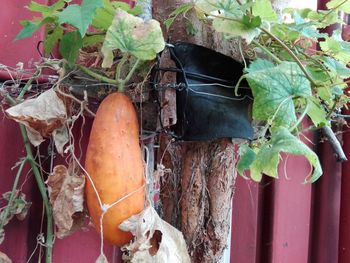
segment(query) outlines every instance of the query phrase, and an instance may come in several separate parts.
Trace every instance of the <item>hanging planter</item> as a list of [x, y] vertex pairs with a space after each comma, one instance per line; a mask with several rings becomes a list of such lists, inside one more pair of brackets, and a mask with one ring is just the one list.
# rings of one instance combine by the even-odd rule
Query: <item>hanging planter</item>
[[165, 71], [177, 71], [177, 85], [172, 85], [176, 88], [177, 102], [177, 115], [178, 121], [175, 129], [175, 133], [180, 140], [189, 141], [203, 141], [221, 138], [233, 138], [252, 139], [254, 132], [251, 123], [250, 111], [249, 110], [252, 103], [252, 98], [251, 91], [246, 81], [242, 81], [235, 96], [235, 87], [239, 80], [243, 74], [243, 65], [235, 60], [222, 54], [198, 45], [178, 41], [175, 45], [169, 45], [171, 57], [176, 64], [177, 68], [158, 68], [158, 70]]

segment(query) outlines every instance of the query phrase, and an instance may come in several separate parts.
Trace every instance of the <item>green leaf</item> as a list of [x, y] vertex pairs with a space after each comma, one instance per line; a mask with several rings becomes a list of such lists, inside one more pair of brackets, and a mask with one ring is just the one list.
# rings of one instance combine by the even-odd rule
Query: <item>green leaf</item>
[[48, 23], [54, 22], [54, 18], [50, 17], [46, 17], [46, 18], [34, 22], [29, 20], [20, 21], [23, 26], [23, 29], [18, 33], [15, 39], [16, 40], [18, 40], [32, 36], [34, 33], [44, 25]]
[[104, 57], [102, 65], [104, 67], [111, 67], [113, 60], [113, 49], [119, 49], [123, 52], [129, 53], [142, 60], [151, 60], [155, 58], [157, 53], [163, 50], [165, 46], [165, 44], [159, 22], [153, 19], [145, 22], [140, 18], [129, 14], [121, 9], [118, 9], [111, 25], [107, 31], [105, 40], [101, 50]]
[[251, 29], [260, 27], [262, 22], [260, 17], [258, 16], [254, 17], [250, 17], [246, 15], [244, 15], [242, 21], [243, 23], [246, 27]]
[[92, 22], [92, 26], [99, 29], [106, 30], [109, 28], [112, 23], [114, 15], [114, 11], [112, 11], [112, 12], [105, 8], [99, 8], [96, 10], [96, 14], [94, 17]]
[[327, 3], [327, 7], [330, 9], [334, 9], [345, 12], [346, 13], [350, 13], [350, 1], [346, 0], [332, 0]]
[[181, 14], [185, 14], [194, 7], [193, 3], [189, 3], [181, 5], [174, 10], [169, 16], [169, 18], [164, 21], [164, 23], [167, 29], [169, 29], [175, 20], [177, 16], [179, 16]]
[[268, 0], [257, 0], [254, 3], [253, 7], [252, 5], [252, 12], [254, 16], [258, 16], [263, 20], [265, 20], [271, 22], [276, 21], [278, 17], [276, 13], [272, 7], [271, 2]]
[[262, 59], [258, 59], [254, 61], [249, 65], [249, 67], [245, 69], [247, 73], [253, 73], [257, 71], [264, 70], [275, 67], [275, 64], [274, 64], [270, 61]]
[[105, 36], [103, 35], [93, 35], [91, 36], [85, 36], [83, 39], [83, 45], [84, 47], [91, 46], [92, 46], [98, 43], [103, 43], [103, 42], [105, 38]]
[[273, 24], [272, 27], [272, 33], [279, 38], [284, 40], [286, 42], [291, 41], [289, 42], [294, 42], [300, 38], [301, 34], [301, 33], [294, 29], [289, 25], [283, 24]]
[[51, 52], [56, 43], [62, 38], [64, 31], [62, 27], [58, 26], [51, 32], [51, 33], [47, 35], [44, 41], [44, 51], [46, 56], [50, 55]]
[[235, 21], [227, 19], [221, 18], [217, 18], [216, 16], [213, 21], [213, 26], [216, 31], [219, 32], [228, 34], [228, 36], [233, 37], [241, 37], [246, 40], [246, 41], [249, 45], [255, 37], [259, 36], [260, 32], [260, 30], [256, 28], [250, 28], [246, 26], [243, 22]]
[[322, 174], [322, 169], [318, 158], [316, 154], [312, 150], [296, 137], [291, 134], [286, 128], [280, 127], [273, 132], [270, 141], [263, 145], [259, 152], [257, 153], [256, 158], [251, 165], [250, 169], [251, 173], [251, 178], [256, 181], [260, 181], [263, 173], [264, 174], [278, 179], [278, 165], [280, 158], [280, 153], [283, 152], [292, 154], [297, 155], [301, 155], [305, 156], [310, 163], [314, 168], [312, 176], [306, 178], [304, 182], [313, 182], [317, 180]]
[[317, 127], [321, 127], [322, 126], [327, 125], [328, 122], [326, 118], [327, 114], [323, 107], [321, 105], [319, 100], [312, 96], [310, 96], [309, 98], [308, 96], [309, 109], [307, 113], [310, 118], [315, 126]]
[[307, 16], [307, 18], [314, 22], [317, 27], [320, 28], [324, 28], [330, 25], [337, 23], [342, 23], [342, 21], [339, 17], [337, 12], [326, 11], [322, 10], [317, 10], [319, 11], [310, 11]]
[[221, 11], [222, 13], [226, 13], [233, 14], [233, 13], [240, 14], [244, 14], [239, 10], [242, 10], [240, 6], [236, 1], [230, 0], [196, 0], [195, 3], [196, 8], [208, 14], [209, 14], [214, 11]]
[[81, 6], [76, 4], [70, 5], [66, 8], [60, 13], [58, 15], [60, 25], [61, 24], [66, 23], [70, 23], [68, 24], [72, 25], [78, 29], [82, 37], [84, 36], [88, 28], [88, 27], [92, 22], [97, 8], [102, 6], [103, 4], [102, 0], [83, 0]]
[[74, 31], [72, 32], [66, 33], [63, 37], [60, 43], [60, 54], [70, 63], [75, 63], [76, 60], [79, 53], [80, 48], [82, 47], [83, 43], [82, 39], [78, 31]]
[[350, 69], [348, 68], [344, 65], [340, 63], [336, 60], [330, 57], [324, 56], [320, 57], [320, 58], [324, 63], [327, 68], [333, 73], [337, 75], [342, 78], [349, 78], [350, 76]]
[[50, 6], [46, 5], [43, 5], [33, 1], [31, 3], [28, 7], [29, 10], [35, 12], [40, 12], [45, 18], [45, 16], [49, 16], [53, 14], [56, 11], [63, 8], [66, 5], [64, 4], [68, 1], [60, 0]]
[[274, 126], [280, 126], [291, 127], [296, 122], [295, 107], [293, 99], [297, 97], [306, 97], [311, 95], [311, 88], [309, 82], [297, 64], [293, 62], [284, 62], [274, 67], [262, 68], [263, 63], [271, 66], [271, 63], [259, 59], [250, 64], [246, 77], [254, 95], [253, 110], [253, 118], [257, 120], [266, 121], [274, 119]]
[[321, 49], [329, 55], [335, 58], [339, 61], [345, 65], [349, 63], [350, 61], [350, 43], [344, 41], [340, 39], [336, 31], [334, 31], [332, 37], [327, 37], [324, 41], [320, 42], [320, 45]]
[[254, 151], [247, 145], [245, 144], [241, 144], [239, 150], [239, 154], [240, 158], [237, 164], [237, 170], [240, 175], [243, 175], [245, 170], [249, 170], [251, 164], [255, 161], [256, 157], [256, 155]]
[[22, 21], [22, 25], [24, 26], [22, 30], [18, 33], [15, 39], [16, 40], [18, 40], [26, 38], [32, 36], [34, 32], [38, 30], [40, 27], [40, 23], [35, 23], [31, 21]]

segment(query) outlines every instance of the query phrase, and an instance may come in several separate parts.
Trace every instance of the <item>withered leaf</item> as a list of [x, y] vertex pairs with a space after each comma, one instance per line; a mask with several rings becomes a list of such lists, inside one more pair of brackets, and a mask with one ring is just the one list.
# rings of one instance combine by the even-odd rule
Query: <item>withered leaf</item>
[[12, 263], [12, 261], [7, 255], [0, 251], [0, 263]]
[[[27, 202], [25, 198], [26, 198], [25, 194], [20, 192], [16, 192], [15, 195], [16, 195], [12, 203], [10, 205], [9, 203], [6, 205], [11, 207], [7, 216], [5, 214], [5, 210], [7, 209], [3, 209], [0, 214], [0, 219], [3, 223], [3, 225], [4, 225], [8, 224], [11, 219], [15, 216], [20, 220], [24, 220], [28, 212], [31, 205], [31, 202]], [[2, 195], [5, 200], [9, 202], [11, 192], [6, 192], [2, 194]], [[1, 236], [1, 232], [0, 235]], [[1, 237], [0, 238], [1, 241]]]
[[134, 263], [158, 263], [167, 262], [190, 263], [190, 259], [184, 238], [181, 232], [160, 218], [153, 207], [149, 206], [143, 210], [140, 214], [131, 217], [123, 222], [119, 227], [122, 231], [130, 231], [135, 237], [134, 242], [121, 248], [125, 251], [129, 251], [132, 257], [131, 262]]
[[57, 95], [53, 89], [49, 89], [36, 98], [32, 99], [28, 99], [19, 104], [8, 109], [6, 111], [7, 116], [12, 119], [16, 121], [25, 125], [28, 135], [30, 142], [35, 146], [40, 145], [44, 140], [46, 138], [52, 134], [56, 129], [61, 127], [65, 122], [67, 118], [67, 112], [65, 104]]
[[68, 169], [63, 165], [58, 165], [53, 169], [53, 173], [48, 178], [47, 182], [50, 200], [53, 207], [53, 215], [55, 224], [57, 228], [56, 234], [58, 238], [63, 238], [71, 234], [75, 231], [81, 228], [84, 225], [85, 217], [83, 202], [84, 204], [84, 193], [85, 177], [73, 171], [71, 167]]
[[100, 254], [100, 255], [95, 262], [96, 263], [108, 263], [108, 261], [105, 255], [104, 254]]

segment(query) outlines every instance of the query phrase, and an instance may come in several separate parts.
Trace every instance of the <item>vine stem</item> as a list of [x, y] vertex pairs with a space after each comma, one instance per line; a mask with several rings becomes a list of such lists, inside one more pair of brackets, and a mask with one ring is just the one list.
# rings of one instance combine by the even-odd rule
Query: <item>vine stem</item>
[[[45, 244], [46, 251], [45, 262], [48, 263], [52, 263], [53, 234], [53, 220], [52, 209], [47, 195], [46, 190], [45, 184], [42, 178], [34, 157], [26, 130], [24, 124], [19, 124], [20, 129], [27, 156], [26, 157], [26, 161], [28, 161], [31, 167], [33, 173], [41, 195], [44, 205], [46, 213], [47, 221], [46, 243]], [[9, 96], [6, 97], [12, 106], [17, 104], [16, 100]], [[31, 85], [28, 85], [28, 89], [29, 87]], [[25, 92], [23, 92], [23, 96]]]
[[46, 245], [45, 243], [46, 251], [46, 263], [51, 263], [52, 261], [53, 236], [53, 224], [52, 209], [47, 195], [46, 190], [45, 184], [42, 178], [34, 158], [31, 147], [25, 127], [23, 124], [19, 124], [25, 148], [27, 155], [27, 159], [30, 164], [37, 184], [43, 201], [46, 213], [47, 222]]
[[77, 65], [79, 64], [75, 65], [82, 71], [88, 75], [100, 81], [105, 82], [111, 84], [117, 85], [118, 83], [118, 81], [113, 79], [111, 79], [93, 71], [81, 65]]
[[261, 30], [272, 38], [282, 46], [295, 61], [303, 72], [307, 78], [312, 84], [313, 86], [317, 86], [317, 84], [299, 59], [289, 47], [281, 40], [272, 33], [266, 29], [262, 27], [260, 27]]
[[334, 12], [340, 7], [348, 1], [349, 0], [345, 0], [332, 9], [320, 19], [317, 21], [321, 22], [327, 18], [328, 16]]
[[297, 122], [290, 128], [290, 132], [294, 131], [302, 122], [306, 115], [310, 107], [310, 103], [308, 99], [307, 98], [306, 106], [302, 114], [299, 118]]
[[137, 59], [131, 70], [130, 70], [128, 74], [125, 78], [125, 79], [120, 80], [118, 88], [119, 93], [120, 92], [124, 92], [124, 87], [126, 83], [130, 80], [135, 71], [138, 67], [141, 61], [140, 59]]
[[258, 42], [259, 41], [253, 40], [252, 43], [253, 43], [261, 49], [268, 55], [277, 63], [279, 64], [283, 62], [282, 61], [270, 51], [265, 47]]
[[26, 157], [21, 163], [17, 172], [15, 179], [7, 205], [4, 211], [3, 217], [1, 218], [0, 225], [0, 230], [3, 229], [5, 220], [6, 220], [10, 213], [10, 209], [16, 195], [16, 192], [20, 176], [22, 173], [25, 163], [28, 161]]

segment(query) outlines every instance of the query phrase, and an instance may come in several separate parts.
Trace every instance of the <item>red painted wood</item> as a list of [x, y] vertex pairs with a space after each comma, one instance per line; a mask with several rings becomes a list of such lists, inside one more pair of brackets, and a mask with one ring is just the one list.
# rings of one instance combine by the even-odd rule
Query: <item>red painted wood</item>
[[272, 228], [271, 263], [293, 263], [297, 262], [304, 263], [308, 262], [309, 252], [310, 213], [311, 211], [311, 184], [304, 184], [304, 180], [310, 173], [312, 168], [306, 159], [302, 157], [289, 155], [290, 156], [283, 155], [284, 160], [279, 167], [279, 179], [274, 181], [274, 197], [272, 201], [273, 211]]
[[340, 215], [340, 204], [341, 182], [341, 172], [342, 174], [341, 164], [336, 162], [331, 148], [328, 143], [321, 144], [320, 151], [321, 155], [320, 158], [324, 173], [322, 177], [314, 184], [314, 194], [313, 198], [314, 202], [313, 229], [311, 259], [311, 263], [322, 263], [337, 262], [338, 258], [339, 225]]
[[260, 185], [250, 180], [247, 180], [240, 176], [238, 176], [236, 180], [235, 189], [235, 193], [233, 199], [232, 225], [231, 242], [231, 262], [244, 263], [256, 263], [258, 258], [258, 252], [259, 228], [258, 230], [259, 222], [259, 191]]
[[[19, 23], [19, 21], [32, 18], [33, 14], [23, 7], [30, 4], [30, 0], [2, 0], [2, 7], [0, 10], [0, 20], [1, 24], [0, 29], [0, 63], [8, 66], [15, 67], [18, 62], [24, 62], [24, 68], [33, 68], [33, 64], [40, 56], [37, 50], [37, 43], [41, 40], [44, 32], [40, 31], [34, 34], [33, 37], [18, 41], [14, 41], [15, 37], [20, 31], [22, 27]], [[46, 0], [39, 0], [38, 3], [46, 3]]]
[[[341, 195], [340, 220], [339, 235], [339, 263], [346, 263], [350, 262], [350, 201], [350, 162], [348, 161], [342, 164]], [[345, 153], [348, 158], [350, 157], [350, 128], [345, 128], [343, 136], [343, 146]], [[345, 111], [344, 110], [344, 114], [350, 114], [349, 110]]]
[[[0, 194], [11, 190], [15, 175], [16, 175], [16, 169], [12, 170], [11, 169], [21, 157], [24, 157], [23, 146], [19, 140], [20, 136], [18, 125], [13, 122], [8, 120], [0, 112], [0, 188]], [[13, 219], [5, 228], [5, 241], [0, 246], [0, 251], [5, 253], [15, 262], [21, 263], [26, 261], [28, 252], [27, 236], [29, 225], [29, 220], [27, 217], [23, 222]], [[26, 185], [24, 191], [27, 195], [27, 199], [31, 200], [30, 188], [32, 187], [32, 180], [29, 180]], [[0, 199], [0, 207], [4, 206], [6, 204]], [[23, 177], [20, 183], [22, 183], [24, 178]]]

